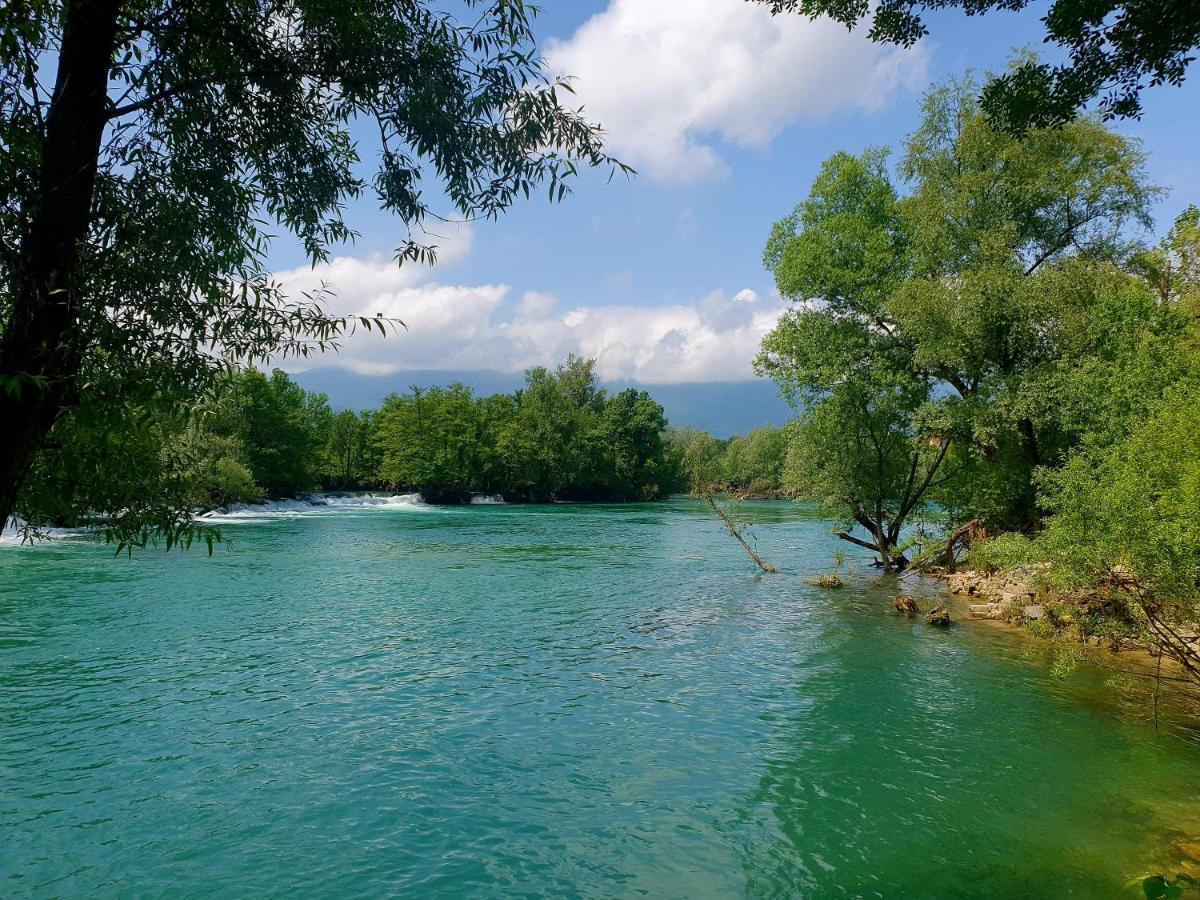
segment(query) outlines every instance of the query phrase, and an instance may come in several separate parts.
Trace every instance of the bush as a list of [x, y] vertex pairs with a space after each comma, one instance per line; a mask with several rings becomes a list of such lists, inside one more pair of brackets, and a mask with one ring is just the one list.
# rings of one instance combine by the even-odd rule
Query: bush
[[1004, 532], [984, 542], [973, 544], [970, 549], [968, 557], [969, 565], [973, 568], [991, 571], [1010, 571], [1034, 564], [1039, 561], [1036, 544], [1022, 534], [1015, 532]]

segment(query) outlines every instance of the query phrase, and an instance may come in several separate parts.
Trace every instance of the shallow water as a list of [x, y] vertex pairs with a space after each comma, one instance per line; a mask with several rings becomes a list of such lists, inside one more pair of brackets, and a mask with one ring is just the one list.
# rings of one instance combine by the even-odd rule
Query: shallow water
[[1190, 730], [1154, 725], [1090, 667], [1056, 680], [1027, 643], [983, 628], [930, 629], [891, 612], [895, 588], [861, 567], [840, 593], [812, 588], [803, 580], [826, 568], [834, 543], [827, 525], [799, 506], [759, 504], [758, 549], [783, 571], [762, 577], [699, 504], [426, 508], [408, 499], [241, 512], [224, 520], [230, 544], [213, 555], [146, 552], [116, 559], [108, 548], [68, 537], [32, 548], [0, 545], [0, 895], [579, 896], [1124, 896], [1128, 879], [1171, 864], [1171, 844], [1200, 841], [1200, 743]]

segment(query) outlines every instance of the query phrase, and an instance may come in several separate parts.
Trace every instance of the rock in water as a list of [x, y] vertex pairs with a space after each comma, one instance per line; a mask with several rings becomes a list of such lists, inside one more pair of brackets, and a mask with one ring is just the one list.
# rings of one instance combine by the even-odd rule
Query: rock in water
[[919, 609], [914, 598], [910, 595], [902, 595], [895, 598], [894, 603], [895, 608], [901, 613], [907, 616], [912, 616], [918, 613]]
[[944, 627], [950, 625], [952, 621], [948, 611], [944, 606], [939, 605], [930, 611], [926, 618], [927, 623], [931, 625]]

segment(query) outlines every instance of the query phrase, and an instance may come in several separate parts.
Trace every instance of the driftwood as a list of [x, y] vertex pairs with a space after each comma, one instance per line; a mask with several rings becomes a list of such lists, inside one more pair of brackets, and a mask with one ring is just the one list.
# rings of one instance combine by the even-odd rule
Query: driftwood
[[952, 622], [948, 610], [943, 605], [939, 605], [932, 609], [926, 617], [926, 621], [929, 625], [944, 627], [949, 626]]
[[[938, 545], [926, 553], [922, 553], [908, 563], [906, 576], [918, 572], [941, 571], [949, 575], [956, 571], [956, 550], [968, 548], [974, 542], [986, 539], [986, 531], [978, 520], [972, 520], [959, 528], [949, 536], [945, 542]], [[934, 564], [940, 560], [940, 567]]]
[[943, 563], [947, 572], [954, 572], [956, 563], [955, 556], [955, 548], [960, 545], [965, 549], [972, 543], [986, 538], [986, 531], [977, 519], [973, 519], [956, 530], [947, 540], [942, 551], [943, 555]]
[[902, 595], [895, 598], [894, 603], [895, 608], [901, 613], [907, 616], [913, 616], [920, 612], [915, 599], [910, 595]]
[[742, 536], [742, 530], [729, 514], [717, 504], [712, 494], [705, 494], [706, 500], [715, 513], [720, 517], [726, 529], [742, 546], [757, 566], [765, 572], [776, 573], [777, 569], [772, 565], [761, 558]]

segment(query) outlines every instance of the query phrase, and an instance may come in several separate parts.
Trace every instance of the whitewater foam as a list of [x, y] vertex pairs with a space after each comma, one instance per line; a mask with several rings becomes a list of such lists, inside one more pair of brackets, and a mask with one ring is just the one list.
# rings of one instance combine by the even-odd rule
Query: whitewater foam
[[0, 545], [11, 546], [33, 546], [50, 541], [58, 541], [89, 536], [89, 531], [82, 529], [43, 527], [28, 537], [24, 533], [24, 521], [15, 520], [0, 530]]
[[470, 499], [470, 504], [475, 505], [497, 505], [506, 503], [501, 494], [493, 494], [489, 495], [480, 493], [472, 493]]
[[234, 504], [226, 508], [204, 515], [204, 520], [218, 523], [261, 522], [279, 519], [353, 514], [381, 510], [400, 510], [423, 511], [432, 509], [423, 502], [419, 494], [368, 494], [352, 495], [316, 494], [298, 499], [269, 501], [259, 504]]

